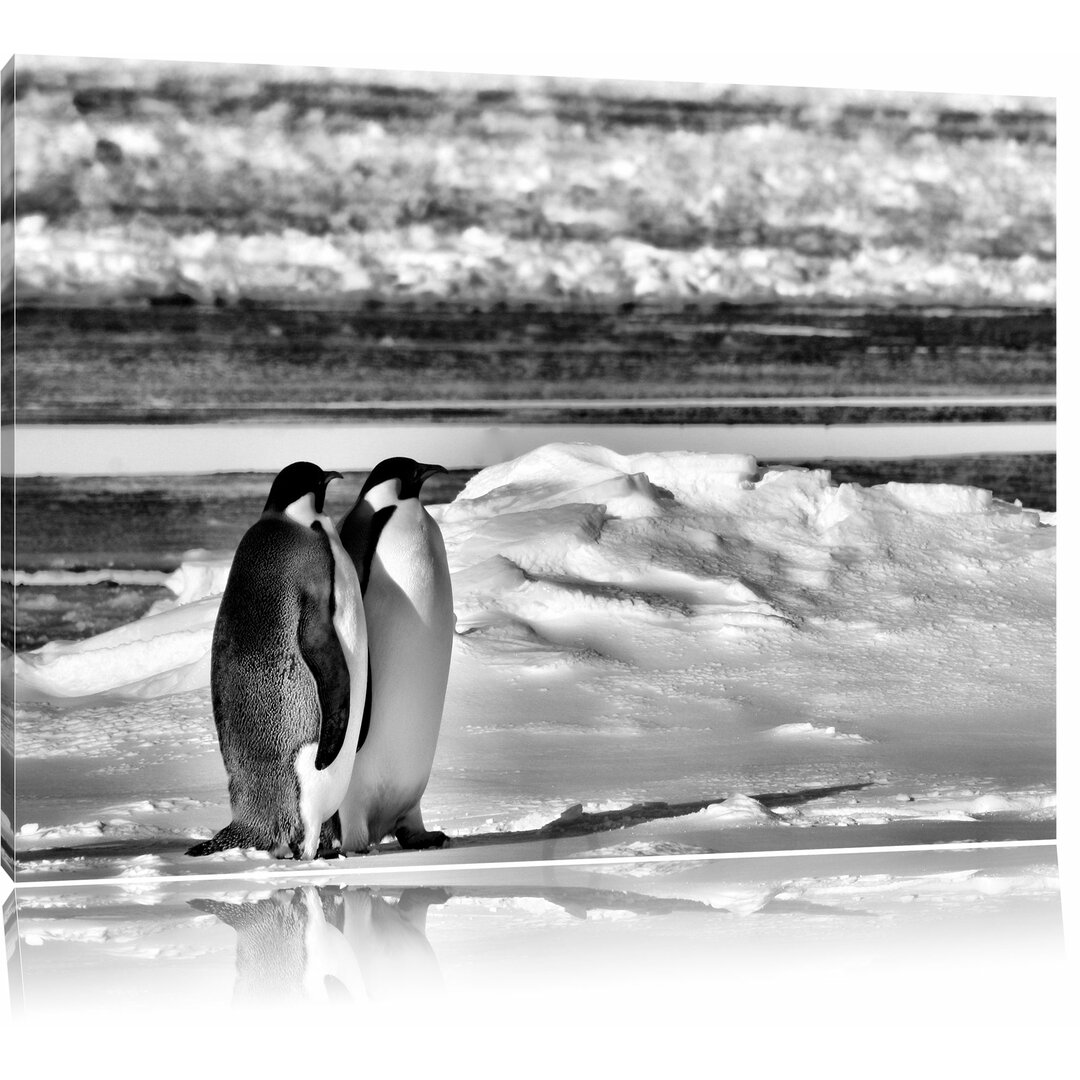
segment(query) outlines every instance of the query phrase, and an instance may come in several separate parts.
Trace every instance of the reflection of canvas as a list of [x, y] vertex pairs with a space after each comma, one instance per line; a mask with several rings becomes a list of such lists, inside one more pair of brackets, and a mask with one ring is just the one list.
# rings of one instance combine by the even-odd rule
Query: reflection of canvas
[[[653, 1028], [669, 1017], [676, 1032], [699, 1005], [709, 1019], [783, 1020], [790, 1024], [842, 1010], [844, 1023], [895, 1015], [903, 1007], [940, 1008], [955, 1023], [985, 1019], [986, 1000], [967, 991], [971, 972], [992, 972], [1004, 987], [1041, 986], [1060, 959], [1062, 932], [1054, 851], [1034, 848], [938, 850], [667, 862], [657, 860], [383, 874], [376, 869], [335, 880], [281, 874], [273, 881], [178, 881], [144, 884], [137, 893], [121, 884], [21, 890], [7, 931], [17, 1005], [28, 1020], [154, 1009], [175, 1018], [238, 1006], [327, 1008], [348, 1024], [382, 1005], [402, 1014], [408, 1003], [422, 1002], [437, 1019], [487, 1024], [503, 1010], [510, 1023], [535, 1025], [537, 1012], [522, 1001], [540, 1001], [570, 1023], [647, 1010]], [[1055, 1007], [1044, 995], [1017, 993], [1011, 1017], [1044, 1021]], [[808, 987], [776, 1004], [778, 988]]]
[[[227, 794], [207, 689], [209, 640], [232, 550], [266, 499], [267, 450], [349, 473], [347, 506], [375, 459], [352, 432], [378, 433], [378, 456], [434, 457], [409, 441], [433, 436], [470, 448], [431, 508], [448, 546], [458, 624], [445, 714], [424, 815], [452, 838], [442, 851], [380, 853], [387, 867], [582, 857], [704, 856], [742, 851], [1053, 838], [1055, 825], [1053, 703], [1054, 115], [1047, 101], [734, 87], [657, 85], [40, 60], [19, 62], [19, 418], [22, 430], [68, 449], [117, 430], [114, 476], [86, 476], [77, 454], [19, 463], [20, 562], [5, 561], [7, 679], [18, 691], [19, 806], [12, 816], [20, 880], [251, 872], [294, 865], [237, 849], [190, 861], [182, 852], [227, 821]], [[762, 450], [760, 430], [821, 438], [822, 454]], [[900, 427], [903, 450], [872, 448], [881, 420]], [[181, 448], [188, 437], [208, 452], [194, 468]], [[835, 476], [813, 467], [837, 445]]]

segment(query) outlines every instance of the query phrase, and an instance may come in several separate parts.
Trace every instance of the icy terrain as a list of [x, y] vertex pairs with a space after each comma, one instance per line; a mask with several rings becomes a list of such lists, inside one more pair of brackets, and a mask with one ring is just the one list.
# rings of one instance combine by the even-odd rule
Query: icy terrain
[[[640, 855], [1053, 836], [1055, 516], [996, 500], [986, 489], [940, 484], [835, 485], [825, 470], [759, 468], [752, 456], [663, 453], [622, 456], [598, 446], [553, 444], [477, 474], [453, 502], [437, 508], [451, 563], [458, 631], [439, 751], [425, 801], [425, 819], [455, 838], [445, 851], [407, 855], [386, 844], [382, 863], [594, 855]], [[177, 598], [147, 617], [76, 644], [53, 643], [4, 661], [18, 688], [18, 854], [21, 878], [272, 871], [290, 866], [236, 851], [196, 862], [180, 854], [193, 837], [207, 836], [229, 818], [207, 689], [209, 641], [229, 553], [194, 552], [167, 582]]]
[[203, 301], [424, 296], [431, 298], [693, 298], [1053, 304], [1055, 295], [1055, 114], [1052, 100], [1038, 98], [462, 75], [213, 66], [35, 57], [20, 63], [16, 235], [20, 297], [186, 297]]

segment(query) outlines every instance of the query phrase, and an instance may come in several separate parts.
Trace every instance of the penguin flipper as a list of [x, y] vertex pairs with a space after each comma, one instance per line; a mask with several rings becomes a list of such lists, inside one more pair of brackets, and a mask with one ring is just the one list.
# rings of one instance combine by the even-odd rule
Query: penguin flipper
[[[369, 651], [368, 658], [366, 695], [360, 730], [356, 750], [357, 754], [363, 746], [369, 733], [372, 708], [372, 667]], [[340, 820], [338, 838], [340, 839]]]
[[331, 591], [329, 601], [312, 593], [302, 595], [298, 634], [300, 652], [315, 681], [321, 712], [321, 722], [315, 764], [317, 770], [324, 769], [337, 758], [344, 742], [350, 711], [350, 673], [344, 652], [333, 623], [333, 595]]

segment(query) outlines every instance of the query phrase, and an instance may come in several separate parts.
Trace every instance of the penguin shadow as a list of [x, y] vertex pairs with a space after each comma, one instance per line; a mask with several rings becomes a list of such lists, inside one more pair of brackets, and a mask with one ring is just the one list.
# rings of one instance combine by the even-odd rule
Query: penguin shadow
[[[610, 811], [585, 812], [580, 804], [572, 806], [556, 819], [536, 829], [513, 831], [497, 831], [447, 837], [444, 847], [457, 849], [490, 845], [503, 845], [533, 841], [545, 842], [544, 858], [559, 857], [554, 843], [564, 838], [596, 836], [662, 819], [670, 819], [691, 814], [725, 801], [725, 795], [680, 802], [659, 801], [640, 803]], [[134, 853], [130, 839], [100, 843], [37, 849], [18, 852], [18, 862], [24, 865], [54, 859], [95, 857], [99, 859], [128, 858]], [[873, 781], [861, 782], [780, 792], [754, 794], [752, 798], [766, 808], [801, 804], [839, 794], [863, 790], [874, 785]], [[171, 857], [183, 853], [191, 843], [190, 837], [144, 841], [139, 845], [137, 853]], [[375, 850], [388, 854], [400, 852], [401, 848], [397, 840], [387, 840], [375, 846]], [[323, 857], [340, 857], [340, 852], [323, 851]]]
[[[627, 828], [663, 819], [671, 819], [689, 815], [726, 801], [727, 795], [679, 802], [655, 801], [635, 804], [622, 808], [597, 812], [585, 812], [581, 804], [572, 805], [556, 819], [536, 829], [507, 832], [478, 833], [466, 836], [452, 836], [448, 839], [454, 848], [536, 840], [549, 842], [568, 837], [583, 837]], [[874, 785], [873, 781], [860, 782], [782, 792], [759, 793], [750, 797], [767, 809], [778, 806], [797, 805], [841, 794], [863, 790]]]
[[208, 898], [189, 899], [189, 906], [214, 916], [237, 932], [235, 1002], [240, 1005], [298, 1000], [346, 1004], [370, 1000], [389, 1000], [442, 991], [440, 966], [425, 933], [428, 907], [445, 903], [450, 894], [441, 888], [404, 888], [395, 901], [370, 888], [307, 885], [277, 890], [269, 896], [232, 902]]

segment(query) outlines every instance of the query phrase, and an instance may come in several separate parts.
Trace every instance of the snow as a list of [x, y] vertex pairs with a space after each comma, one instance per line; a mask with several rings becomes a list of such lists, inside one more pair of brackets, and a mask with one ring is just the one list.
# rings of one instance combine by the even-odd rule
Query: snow
[[789, 738], [832, 739], [860, 742], [866, 741], [860, 735], [849, 733], [838, 733], [834, 726], [816, 726], [810, 723], [805, 722], [779, 725], [769, 730], [774, 737]]
[[110, 569], [81, 571], [55, 570], [23, 571], [19, 570], [5, 571], [0, 575], [0, 580], [13, 585], [54, 586], [89, 585], [110, 582], [123, 585], [155, 585], [164, 584], [167, 576], [160, 571], [146, 570]]
[[722, 802], [711, 804], [704, 809], [698, 812], [699, 816], [712, 822], [719, 822], [723, 824], [739, 824], [760, 821], [770, 822], [780, 818], [774, 813], [750, 796], [739, 793], [728, 797]]
[[[593, 444], [551, 444], [478, 473], [452, 503], [431, 508], [444, 533], [454, 588], [457, 634], [442, 732], [424, 818], [458, 839], [458, 859], [535, 854], [716, 852], [735, 846], [807, 846], [801, 834], [823, 834], [812, 846], [825, 848], [841, 833], [891, 842], [994, 837], [1019, 823], [1041, 835], [1053, 827], [1055, 538], [1052, 515], [995, 499], [988, 490], [945, 484], [835, 485], [826, 470], [762, 466], [750, 455], [671, 452], [622, 455]], [[205, 872], [211, 868], [179, 854], [193, 837], [207, 835], [227, 819], [227, 797], [207, 693], [210, 637], [231, 554], [197, 550], [165, 582], [175, 596], [142, 619], [79, 643], [54, 643], [3, 660], [17, 684], [20, 820], [21, 876], [135, 871], [127, 860], [150, 849], [169, 871]], [[50, 771], [77, 765], [87, 775], [65, 804], [56, 799]], [[82, 869], [44, 858], [56, 843], [88, 846]], [[395, 861], [452, 858], [455, 850], [408, 855], [388, 846]], [[213, 870], [251, 869], [251, 856], [235, 852]]]

